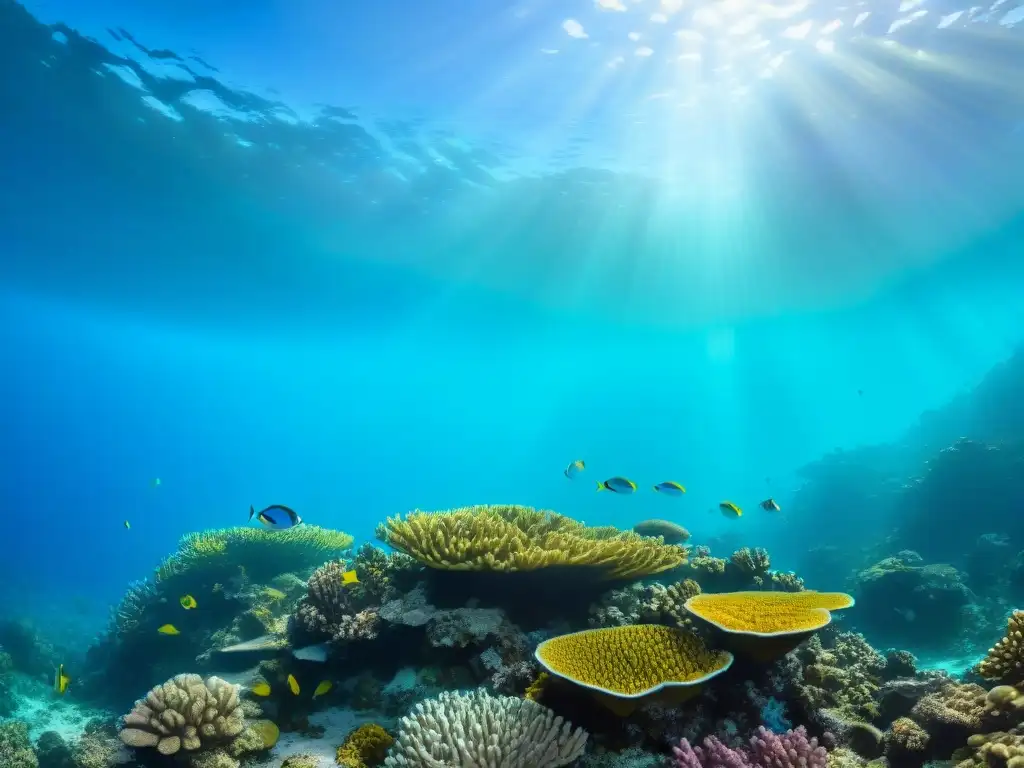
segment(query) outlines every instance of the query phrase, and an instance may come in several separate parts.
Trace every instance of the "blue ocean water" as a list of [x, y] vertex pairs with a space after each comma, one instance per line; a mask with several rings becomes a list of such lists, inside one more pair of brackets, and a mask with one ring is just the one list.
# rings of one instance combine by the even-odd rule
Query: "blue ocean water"
[[[746, 43], [769, 46], [778, 75], [760, 78], [765, 62], [717, 50], [694, 77], [682, 48], [700, 17], [602, 2], [562, 11], [540, 3], [250, 3], [0, 2], [0, 308], [3, 527], [0, 614], [36, 622], [73, 659], [81, 655], [131, 581], [145, 578], [187, 532], [246, 524], [249, 505], [288, 504], [312, 524], [341, 529], [366, 542], [387, 516], [479, 504], [524, 504], [623, 529], [652, 516], [679, 522], [701, 542], [767, 547], [776, 568], [793, 569], [832, 530], [859, 530], [864, 547], [898, 525], [900, 510], [826, 499], [775, 517], [753, 512], [766, 496], [790, 511], [806, 466], [835, 450], [898, 442], [927, 413], [970, 391], [1024, 340], [1024, 275], [1020, 131], [1024, 100], [1009, 84], [1024, 71], [1024, 52], [1014, 18], [949, 19], [959, 9], [927, 6], [927, 19], [888, 7], [857, 23], [848, 9], [812, 5], [810, 43], [777, 19]], [[596, 492], [593, 480], [632, 477], [643, 491], [629, 497]], [[685, 484], [683, 500], [645, 492], [663, 479]], [[727, 498], [749, 510], [741, 520], [726, 519], [716, 507]], [[587, 476], [568, 482], [561, 471], [578, 457], [587, 460]]]

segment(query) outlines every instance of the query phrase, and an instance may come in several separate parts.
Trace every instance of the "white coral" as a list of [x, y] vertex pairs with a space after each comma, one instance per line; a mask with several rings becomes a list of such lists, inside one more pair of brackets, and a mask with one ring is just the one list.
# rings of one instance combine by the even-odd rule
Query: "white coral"
[[163, 755], [173, 755], [180, 750], [193, 751], [201, 749], [204, 740], [213, 742], [229, 740], [241, 734], [245, 724], [237, 687], [217, 677], [211, 677], [204, 681], [198, 674], [183, 674], [153, 688], [144, 699], [137, 701], [132, 711], [124, 717], [124, 726], [119, 735], [124, 744], [134, 747], [155, 747]]
[[467, 694], [445, 692], [436, 698], [419, 703], [409, 715], [400, 721], [398, 736], [384, 764], [388, 768], [544, 768], [557, 768], [573, 762], [583, 753], [589, 735], [536, 702], [514, 697], [493, 697], [482, 690]]

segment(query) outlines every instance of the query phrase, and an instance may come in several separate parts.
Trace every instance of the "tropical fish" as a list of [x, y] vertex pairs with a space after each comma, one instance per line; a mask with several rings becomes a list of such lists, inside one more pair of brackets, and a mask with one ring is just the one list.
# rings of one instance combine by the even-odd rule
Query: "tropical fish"
[[729, 518], [734, 519], [738, 518], [742, 516], [742, 510], [735, 504], [729, 501], [724, 501], [719, 504], [719, 509], [723, 515]]
[[64, 673], [64, 664], [59, 664], [56, 670], [54, 680], [54, 690], [58, 695], [63, 696], [65, 693], [72, 679]]
[[314, 699], [329, 692], [333, 686], [332, 681], [325, 680], [320, 683], [316, 688], [313, 695], [313, 699]]
[[777, 512], [781, 510], [781, 508], [778, 504], [772, 497], [763, 501], [759, 504], [760, 508], [766, 511], [770, 511]]
[[130, 529], [130, 524], [128, 520], [125, 520], [123, 524], [124, 524], [125, 529], [131, 530]]
[[359, 581], [356, 570], [350, 570], [342, 573], [341, 576], [341, 580], [343, 585], [347, 585], [357, 583], [359, 583]]
[[271, 587], [263, 587], [262, 594], [272, 600], [278, 601], [286, 598], [286, 594], [281, 590]]
[[299, 695], [300, 691], [300, 687], [296, 679], [293, 674], [288, 674], [287, 681], [289, 688], [293, 695]]
[[179, 598], [179, 602], [184, 609], [189, 610], [193, 609], [197, 607], [197, 602], [194, 597], [189, 594], [186, 594]]
[[252, 686], [250, 690], [253, 695], [264, 697], [269, 696], [271, 692], [271, 687], [266, 681], [261, 681]]
[[611, 491], [615, 493], [630, 494], [634, 493], [637, 489], [636, 483], [624, 477], [613, 477], [603, 482], [597, 482], [597, 491], [606, 490]]
[[222, 653], [239, 653], [269, 651], [276, 651], [286, 646], [287, 642], [286, 638], [276, 635], [268, 634], [253, 639], [218, 649], [217, 650]]
[[328, 655], [328, 643], [321, 643], [315, 645], [307, 646], [293, 650], [292, 654], [296, 659], [322, 663], [327, 661]]
[[281, 505], [272, 505], [257, 513], [252, 505], [250, 506], [249, 515], [250, 522], [254, 516], [264, 525], [269, 528], [277, 530], [285, 530], [301, 524], [302, 520], [296, 512], [288, 507]]
[[167, 623], [163, 625], [157, 629], [157, 632], [166, 635], [179, 635], [180, 631], [172, 624]]
[[654, 491], [663, 493], [670, 496], [681, 496], [686, 493], [685, 487], [678, 483], [673, 481], [666, 481], [653, 486]]
[[563, 474], [569, 479], [573, 479], [577, 474], [585, 469], [585, 462], [582, 460], [576, 460], [567, 466]]

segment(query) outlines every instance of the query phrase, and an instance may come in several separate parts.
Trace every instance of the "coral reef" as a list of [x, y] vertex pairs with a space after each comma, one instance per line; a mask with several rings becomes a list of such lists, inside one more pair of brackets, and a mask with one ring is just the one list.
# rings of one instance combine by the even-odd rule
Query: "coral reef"
[[349, 734], [342, 745], [338, 748], [336, 756], [336, 763], [343, 768], [375, 768], [383, 763], [389, 749], [394, 742], [394, 738], [380, 725], [373, 723], [367, 723], [359, 727]]
[[394, 516], [376, 530], [378, 538], [432, 568], [444, 570], [518, 572], [561, 566], [589, 567], [607, 579], [631, 579], [654, 574], [684, 565], [687, 551], [682, 547], [666, 545], [657, 540], [611, 528], [589, 528], [581, 523], [555, 513], [514, 506], [476, 506], [435, 513], [413, 512], [402, 518]]
[[1009, 618], [1004, 636], [989, 650], [987, 655], [978, 665], [978, 673], [987, 680], [1008, 684], [1024, 682], [1024, 610], [1015, 610]]
[[384, 764], [389, 767], [408, 766], [415, 768], [444, 765], [499, 765], [511, 768], [556, 768], [570, 764], [583, 753], [587, 740], [587, 733], [565, 721], [540, 704], [524, 699], [508, 697], [493, 697], [484, 692], [478, 691], [468, 694], [446, 693], [417, 705], [409, 715], [401, 720], [396, 741]]
[[307, 593], [300, 601], [295, 616], [295, 625], [314, 641], [327, 640], [337, 643], [373, 639], [377, 635], [379, 619], [377, 611], [369, 607], [357, 608], [350, 586], [342, 581], [342, 574], [348, 569], [343, 561], [331, 561], [317, 568], [308, 580]]
[[39, 768], [39, 762], [30, 742], [27, 726], [23, 722], [15, 721], [0, 724], [0, 764], [5, 768]]
[[779, 735], [760, 726], [745, 748], [731, 748], [714, 736], [706, 737], [701, 747], [693, 747], [685, 737], [673, 750], [673, 768], [825, 768], [828, 756], [825, 747], [819, 746], [816, 738], [809, 738], [803, 726]]

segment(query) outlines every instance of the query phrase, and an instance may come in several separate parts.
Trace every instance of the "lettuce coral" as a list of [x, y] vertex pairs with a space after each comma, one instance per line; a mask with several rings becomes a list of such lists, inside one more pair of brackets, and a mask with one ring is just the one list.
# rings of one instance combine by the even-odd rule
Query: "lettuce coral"
[[420, 702], [409, 715], [401, 719], [396, 740], [384, 764], [389, 768], [434, 768], [438, 766], [501, 766], [505, 768], [559, 768], [576, 760], [585, 750], [588, 734], [536, 702], [514, 697], [495, 697], [479, 690], [467, 694], [446, 692], [434, 699]]
[[378, 538], [429, 567], [442, 570], [516, 572], [560, 566], [591, 567], [607, 579], [634, 579], [675, 568], [686, 563], [687, 551], [684, 547], [667, 545], [658, 540], [607, 527], [593, 528], [556, 513], [515, 506], [477, 506], [432, 513], [416, 511], [402, 517], [390, 518], [376, 530]]
[[194, 751], [213, 744], [226, 742], [240, 735], [246, 726], [237, 687], [213, 676], [204, 681], [198, 674], [183, 674], [153, 688], [144, 699], [137, 701], [132, 711], [124, 717], [124, 726], [119, 735], [124, 744], [138, 748], [155, 747], [162, 755], [174, 755], [180, 750]]

